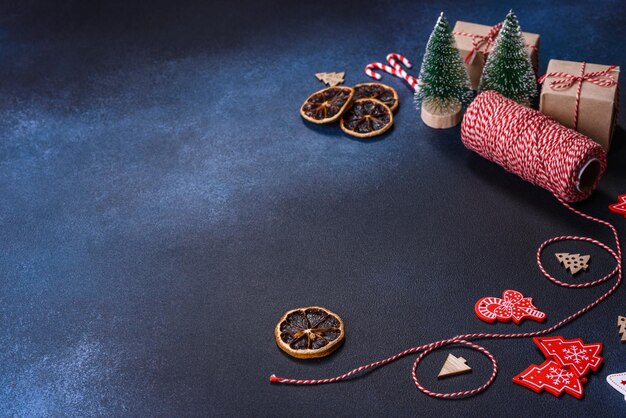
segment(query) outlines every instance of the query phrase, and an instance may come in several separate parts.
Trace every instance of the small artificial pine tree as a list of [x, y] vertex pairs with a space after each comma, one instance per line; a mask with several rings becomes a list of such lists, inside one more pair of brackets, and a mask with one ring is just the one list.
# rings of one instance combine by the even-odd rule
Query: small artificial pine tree
[[419, 76], [419, 89], [415, 96], [416, 105], [426, 105], [430, 108], [440, 113], [446, 113], [453, 112], [458, 105], [470, 102], [473, 95], [467, 71], [461, 59], [450, 27], [442, 11], [427, 44]]
[[535, 76], [518, 21], [514, 13], [510, 11], [504, 22], [496, 40], [492, 51], [489, 55], [485, 64], [478, 91], [494, 90], [506, 97], [526, 106], [530, 106], [537, 95], [537, 84]]

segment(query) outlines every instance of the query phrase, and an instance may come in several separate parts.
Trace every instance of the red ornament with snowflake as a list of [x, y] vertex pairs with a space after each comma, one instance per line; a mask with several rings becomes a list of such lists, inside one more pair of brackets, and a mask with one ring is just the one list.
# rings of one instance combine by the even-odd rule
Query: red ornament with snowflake
[[626, 218], [626, 194], [625, 194], [618, 196], [618, 203], [610, 205], [609, 208], [611, 211], [624, 215]]
[[600, 355], [602, 348], [602, 343], [588, 344], [584, 343], [580, 338], [576, 339], [567, 340], [560, 336], [553, 336], [551, 337], [535, 337], [533, 340], [547, 358], [553, 358], [561, 364], [565, 366], [569, 366], [575, 369], [579, 375], [584, 375], [590, 370], [596, 371], [604, 359]]
[[533, 364], [521, 373], [513, 378], [513, 382], [526, 387], [538, 393], [544, 390], [555, 396], [559, 396], [565, 392], [579, 399], [583, 396], [583, 383], [586, 383], [586, 378], [580, 378], [572, 371], [553, 360], [547, 360], [539, 366]]
[[568, 340], [560, 336], [536, 337], [532, 339], [548, 359], [539, 366], [533, 364], [513, 378], [513, 382], [526, 387], [538, 393], [544, 390], [558, 397], [565, 392], [579, 399], [583, 397], [583, 384], [587, 382], [586, 374], [590, 371], [596, 371], [604, 359], [600, 355], [602, 348], [602, 343], [586, 344], [580, 338]]

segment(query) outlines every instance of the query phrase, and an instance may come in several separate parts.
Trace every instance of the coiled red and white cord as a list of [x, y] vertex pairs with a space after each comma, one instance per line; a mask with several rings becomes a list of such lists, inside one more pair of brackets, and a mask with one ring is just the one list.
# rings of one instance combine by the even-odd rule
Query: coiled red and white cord
[[[412, 378], [415, 385], [422, 392], [430, 396], [438, 398], [457, 398], [471, 396], [483, 391], [491, 385], [497, 375], [497, 362], [491, 353], [482, 346], [470, 342], [470, 340], [487, 339], [498, 339], [529, 338], [549, 334], [579, 317], [603, 301], [616, 291], [622, 281], [622, 254], [617, 230], [612, 224], [584, 213], [574, 208], [557, 196], [557, 198], [564, 206], [577, 215], [605, 226], [611, 230], [615, 241], [615, 249], [597, 240], [588, 237], [578, 236], [560, 236], [548, 239], [541, 244], [535, 257], [540, 270], [545, 277], [559, 286], [571, 288], [584, 288], [601, 284], [615, 275], [617, 279], [614, 285], [605, 293], [588, 305], [549, 327], [539, 331], [520, 333], [475, 333], [458, 335], [454, 337], [407, 349], [390, 357], [358, 367], [348, 372], [331, 378], [315, 379], [295, 379], [279, 377], [274, 375], [270, 376], [270, 382], [274, 383], [304, 385], [313, 385], [331, 383], [347, 379], [356, 374], [387, 364], [412, 353], [420, 353], [414, 362], [412, 368]], [[489, 358], [492, 363], [493, 369], [491, 376], [483, 385], [472, 389], [449, 393], [435, 392], [423, 386], [417, 378], [416, 371], [421, 360], [431, 352], [441, 347], [456, 344], [461, 344], [477, 350]], [[588, 242], [596, 245], [608, 252], [616, 260], [616, 267], [606, 276], [590, 282], [574, 284], [558, 280], [545, 270], [541, 261], [541, 254], [546, 247], [556, 241], [572, 240]]]

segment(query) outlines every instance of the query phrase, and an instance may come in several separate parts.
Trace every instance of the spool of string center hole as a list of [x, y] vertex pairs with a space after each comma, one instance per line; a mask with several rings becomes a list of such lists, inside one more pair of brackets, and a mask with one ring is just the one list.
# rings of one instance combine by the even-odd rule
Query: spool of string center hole
[[518, 104], [494, 91], [487, 91], [479, 95], [468, 107], [462, 123], [461, 136], [464, 145], [487, 159], [497, 163], [509, 171], [532, 183], [549, 190], [559, 198], [567, 202], [576, 202], [586, 199], [595, 189], [606, 168], [606, 153], [602, 147], [587, 137], [562, 125], [537, 111]]
[[593, 188], [596, 183], [596, 180], [600, 178], [602, 169], [600, 161], [594, 158], [588, 161], [581, 169], [579, 175], [579, 180], [577, 183], [577, 188], [581, 193], [585, 193], [589, 191], [593, 192]]

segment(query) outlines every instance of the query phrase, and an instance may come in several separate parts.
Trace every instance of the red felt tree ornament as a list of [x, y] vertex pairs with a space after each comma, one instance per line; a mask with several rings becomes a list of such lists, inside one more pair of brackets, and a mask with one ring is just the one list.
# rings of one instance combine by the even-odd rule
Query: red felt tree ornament
[[568, 340], [560, 336], [552, 336], [548, 337], [536, 337], [532, 339], [546, 357], [545, 361], [539, 366], [533, 364], [513, 378], [513, 382], [528, 388], [538, 393], [544, 390], [556, 396], [567, 393], [579, 399], [583, 397], [583, 384], [587, 382], [587, 373], [598, 369], [603, 360], [600, 354], [602, 350], [602, 343], [586, 344], [580, 338]]

